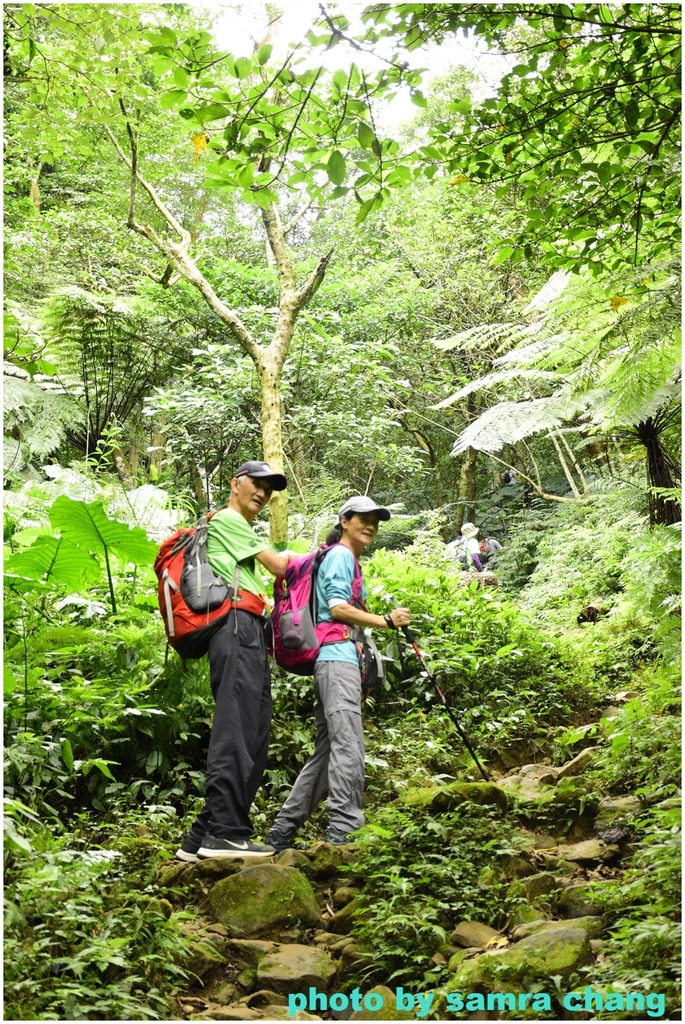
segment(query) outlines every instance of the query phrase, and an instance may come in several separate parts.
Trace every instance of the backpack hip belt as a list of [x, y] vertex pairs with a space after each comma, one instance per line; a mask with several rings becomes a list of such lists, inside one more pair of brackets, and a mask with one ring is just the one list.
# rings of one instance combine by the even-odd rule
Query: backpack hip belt
[[255, 594], [249, 591], [239, 588], [234, 600], [234, 609], [244, 611], [261, 617], [267, 615], [267, 605], [263, 596]]

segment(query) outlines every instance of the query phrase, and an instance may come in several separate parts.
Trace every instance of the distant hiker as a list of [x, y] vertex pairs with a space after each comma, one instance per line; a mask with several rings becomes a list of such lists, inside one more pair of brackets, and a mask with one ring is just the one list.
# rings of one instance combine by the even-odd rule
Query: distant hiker
[[503, 551], [503, 547], [495, 538], [485, 537], [480, 541], [479, 550], [480, 561], [484, 564], [493, 564], [497, 559], [499, 552]]
[[452, 560], [459, 562], [466, 566], [467, 556], [465, 541], [461, 533], [458, 533], [453, 540], [446, 545], [446, 552]]
[[267, 837], [267, 842], [278, 851], [294, 847], [297, 832], [328, 791], [329, 824], [324, 833], [324, 841], [340, 846], [349, 841], [349, 835], [365, 823], [361, 807], [364, 782], [364, 746], [361, 714], [362, 684], [358, 646], [355, 639], [358, 630], [368, 627], [395, 629], [410, 622], [407, 608], [397, 608], [384, 617], [365, 611], [366, 590], [357, 561], [362, 551], [377, 536], [379, 521], [390, 520], [390, 512], [366, 496], [354, 496], [340, 508], [337, 522], [326, 537], [326, 544], [335, 545], [324, 557], [317, 575], [318, 623], [331, 623], [330, 640], [324, 639], [314, 667], [316, 738], [314, 751], [297, 778]]
[[504, 486], [517, 485], [519, 482], [516, 469], [507, 469], [502, 475], [502, 482]]
[[479, 572], [483, 572], [483, 566], [480, 560], [479, 553], [479, 543], [476, 538], [479, 530], [473, 524], [468, 522], [463, 524], [461, 532], [464, 540], [467, 558], [467, 566], [474, 565]]
[[255, 571], [255, 559], [274, 575], [284, 572], [291, 553], [277, 553], [256, 535], [249, 524], [268, 503], [274, 490], [284, 490], [288, 484], [284, 475], [274, 472], [266, 462], [250, 461], [240, 466], [231, 481], [231, 496], [227, 508], [218, 511], [208, 522], [207, 556], [212, 569], [231, 582], [240, 566], [235, 608], [209, 642], [210, 683], [216, 704], [206, 765], [205, 804], [175, 855], [180, 860], [195, 861], [201, 858], [258, 858], [271, 856], [274, 850], [269, 846], [251, 842], [250, 809], [265, 770], [271, 715], [271, 682], [267, 654], [265, 602], [262, 585]]

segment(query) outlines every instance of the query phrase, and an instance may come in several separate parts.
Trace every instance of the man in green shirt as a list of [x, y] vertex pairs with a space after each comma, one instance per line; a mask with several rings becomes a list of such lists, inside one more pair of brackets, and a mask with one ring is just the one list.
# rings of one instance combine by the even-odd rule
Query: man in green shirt
[[234, 580], [239, 566], [235, 609], [211, 639], [209, 647], [210, 681], [216, 704], [207, 759], [205, 804], [175, 855], [178, 859], [195, 862], [199, 858], [261, 858], [273, 855], [273, 847], [251, 842], [250, 808], [262, 780], [266, 764], [271, 712], [271, 685], [265, 630], [267, 622], [264, 590], [256, 572], [255, 559], [275, 576], [284, 572], [291, 554], [279, 553], [257, 537], [250, 524], [269, 501], [274, 490], [284, 490], [288, 484], [284, 475], [274, 472], [266, 462], [250, 461], [239, 467], [231, 481], [231, 496], [228, 507], [216, 513], [209, 521], [207, 553], [211, 567], [228, 581]]

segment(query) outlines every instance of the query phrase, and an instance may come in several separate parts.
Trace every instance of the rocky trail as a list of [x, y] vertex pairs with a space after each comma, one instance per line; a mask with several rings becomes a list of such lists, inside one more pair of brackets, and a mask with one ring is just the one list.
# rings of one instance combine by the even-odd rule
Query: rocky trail
[[[416, 1019], [418, 1012], [396, 1009], [395, 990], [380, 986], [363, 992], [367, 1003], [341, 995], [354, 990], [351, 980], [361, 948], [350, 934], [356, 911], [363, 906], [364, 878], [355, 873], [355, 847], [316, 843], [306, 850], [288, 850], [263, 863], [208, 860], [193, 864], [173, 862], [161, 868], [159, 906], [167, 914], [182, 907], [196, 912], [185, 927], [195, 950], [188, 967], [198, 979], [196, 986], [177, 996], [179, 1019], [226, 1020]], [[449, 978], [434, 999], [429, 1017], [451, 1020], [446, 1000], [449, 993], [516, 991], [529, 976], [564, 979], [601, 957], [606, 934], [594, 887], [621, 877], [622, 865], [632, 852], [630, 822], [641, 806], [636, 796], [600, 797], [583, 777], [596, 751], [589, 745], [560, 768], [543, 762], [519, 765], [493, 775], [493, 782], [456, 782], [405, 791], [397, 800], [438, 814], [468, 802], [493, 806], [515, 819], [522, 841], [520, 854], [502, 856], [497, 882], [507, 881], [510, 892], [520, 897], [519, 910], [499, 931], [477, 921], [455, 921], [449, 946], [434, 954], [433, 963], [448, 966]], [[472, 1011], [465, 1019], [508, 1019], [493, 1009]], [[314, 1006], [304, 999], [312, 988], [321, 996]], [[567, 1019], [578, 1019], [578, 1013], [568, 1012]]]

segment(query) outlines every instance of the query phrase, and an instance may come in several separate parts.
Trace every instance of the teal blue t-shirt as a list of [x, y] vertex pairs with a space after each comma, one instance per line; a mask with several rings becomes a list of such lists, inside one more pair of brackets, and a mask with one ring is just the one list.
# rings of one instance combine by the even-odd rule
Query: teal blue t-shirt
[[[333, 622], [327, 601], [334, 598], [352, 604], [352, 584], [354, 577], [355, 560], [352, 551], [344, 545], [336, 545], [325, 556], [318, 571], [316, 588], [318, 607], [317, 622]], [[337, 643], [325, 644], [321, 647], [317, 660], [324, 661], [339, 661], [358, 664], [357, 650], [353, 640], [346, 640]], [[362, 599], [366, 601], [367, 595], [366, 586], [362, 584]]]

